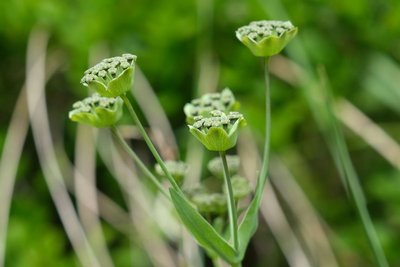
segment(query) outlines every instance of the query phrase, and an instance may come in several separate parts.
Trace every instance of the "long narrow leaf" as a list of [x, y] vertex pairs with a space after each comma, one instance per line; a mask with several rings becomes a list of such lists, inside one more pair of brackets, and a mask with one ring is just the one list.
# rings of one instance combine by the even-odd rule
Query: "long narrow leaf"
[[238, 231], [239, 239], [239, 258], [242, 259], [244, 258], [247, 247], [250, 240], [256, 231], [258, 227], [258, 219], [259, 203], [258, 198], [256, 195], [250, 204], [239, 227]]
[[192, 206], [187, 199], [174, 189], [171, 188], [170, 191], [172, 201], [182, 221], [186, 227], [195, 238], [200, 245], [206, 249], [214, 252], [229, 263], [238, 263], [238, 256], [236, 252], [216, 231]]

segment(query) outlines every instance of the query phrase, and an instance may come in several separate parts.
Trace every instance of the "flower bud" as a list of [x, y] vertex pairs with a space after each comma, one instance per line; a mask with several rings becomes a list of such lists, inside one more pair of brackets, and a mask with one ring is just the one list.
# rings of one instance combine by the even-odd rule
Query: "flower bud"
[[[187, 164], [185, 162], [179, 161], [165, 161], [165, 164], [168, 170], [179, 186], [180, 185], [181, 185], [186, 174], [187, 174], [188, 168]], [[162, 177], [166, 177], [166, 175], [159, 164], [155, 164], [155, 170], [158, 175]]]
[[[233, 194], [234, 199], [237, 200], [243, 199], [245, 197], [251, 192], [251, 188], [249, 183], [248, 180], [238, 175], [234, 175], [236, 176], [231, 177], [231, 182], [232, 186]], [[227, 188], [223, 187], [223, 191], [226, 195], [227, 194], [226, 189]]]
[[290, 40], [294, 38], [297, 33], [298, 29], [297, 27], [294, 27], [290, 21], [283, 21], [263, 20], [261, 21], [256, 21], [252, 22], [248, 25], [242, 27], [237, 30], [236, 33], [237, 38], [245, 45], [249, 48], [254, 55], [260, 57], [269, 57], [279, 53], [286, 46]]
[[220, 193], [198, 193], [193, 196], [191, 200], [196, 206], [201, 213], [210, 213], [223, 214], [226, 212], [227, 206], [226, 199], [225, 195], [224, 195]]
[[120, 56], [105, 59], [93, 67], [85, 71], [85, 76], [81, 79], [81, 83], [97, 92], [101, 95], [105, 97], [115, 97], [120, 96], [124, 94], [129, 91], [133, 83], [134, 77], [134, 73], [135, 63], [137, 56], [130, 54], [124, 54]]
[[227, 204], [226, 197], [223, 193], [219, 192], [212, 192], [208, 190], [202, 185], [188, 192], [188, 196], [191, 201], [196, 207], [200, 213], [205, 214], [214, 214], [221, 215], [226, 213], [227, 209]]
[[[207, 166], [209, 171], [216, 177], [219, 178], [223, 179], [224, 175], [223, 163], [220, 157], [216, 157], [209, 161]], [[240, 160], [238, 156], [236, 155], [226, 155], [226, 158], [229, 171], [229, 175], [231, 176], [238, 173], [239, 168], [240, 164]]]
[[214, 110], [219, 110], [225, 112], [233, 111], [238, 109], [239, 105], [230, 89], [226, 88], [220, 93], [211, 93], [205, 94], [201, 97], [193, 100], [189, 103], [184, 106], [184, 112], [187, 118], [187, 123], [193, 123], [195, 117], [201, 115], [205, 115]]
[[197, 116], [194, 119], [194, 123], [191, 125], [189, 125], [190, 132], [210, 151], [225, 151], [235, 146], [236, 144], [239, 128], [243, 127], [246, 123], [244, 118], [242, 114], [238, 112], [230, 112], [226, 115], [223, 111], [215, 110], [208, 113], [209, 117]]
[[73, 121], [89, 125], [100, 128], [104, 127], [108, 127], [113, 125], [121, 118], [123, 111], [123, 101], [120, 97], [114, 98], [101, 97], [99, 94], [94, 94], [90, 97], [88, 97], [81, 101], [79, 101], [73, 104], [73, 110], [69, 112], [69, 118]]

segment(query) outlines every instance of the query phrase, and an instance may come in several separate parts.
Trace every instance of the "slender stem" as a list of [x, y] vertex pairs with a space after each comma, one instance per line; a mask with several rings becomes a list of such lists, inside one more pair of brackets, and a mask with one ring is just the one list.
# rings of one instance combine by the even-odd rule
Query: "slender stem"
[[211, 259], [214, 267], [222, 267], [220, 263], [220, 261], [218, 257], [213, 258]]
[[239, 249], [238, 231], [237, 214], [235, 202], [233, 194], [233, 191], [229, 173], [229, 171], [226, 158], [226, 153], [222, 151], [221, 150], [220, 155], [223, 164], [224, 176], [225, 183], [227, 191], [228, 208], [228, 212], [230, 224], [230, 228], [231, 236], [233, 240], [233, 245], [235, 250], [238, 251]]
[[168, 170], [165, 164], [152, 142], [145, 130], [139, 119], [130, 102], [127, 96], [126, 95], [122, 95], [121, 97], [124, 101], [125, 105], [126, 105], [131, 116], [138, 128], [142, 136], [150, 150], [157, 162], [158, 163], [165, 174], [169, 181], [172, 186], [176, 191], [181, 192], [181, 191], [178, 185], [175, 181], [171, 174]]
[[257, 202], [261, 202], [262, 193], [265, 183], [267, 179], [269, 160], [270, 141], [271, 123], [271, 115], [270, 92], [270, 85], [268, 65], [269, 59], [268, 57], [264, 59], [264, 67], [265, 89], [265, 133], [264, 148], [262, 161], [261, 170], [259, 176], [257, 187], [257, 192], [256, 196], [258, 196]]
[[169, 200], [169, 195], [163, 186], [142, 161], [138, 156], [130, 147], [123, 138], [117, 129], [116, 126], [112, 126], [111, 130], [113, 134], [116, 138], [119, 143], [124, 149], [127, 153], [135, 162], [139, 167], [142, 172], [151, 180], [164, 196], [166, 196]]

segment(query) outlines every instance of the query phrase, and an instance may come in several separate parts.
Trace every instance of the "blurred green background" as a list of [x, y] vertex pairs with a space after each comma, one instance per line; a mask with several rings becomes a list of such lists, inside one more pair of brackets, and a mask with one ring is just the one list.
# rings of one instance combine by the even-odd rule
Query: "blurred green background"
[[[138, 55], [137, 63], [155, 91], [177, 135], [183, 157], [188, 138], [182, 109], [185, 103], [202, 93], [229, 87], [236, 94], [257, 143], [262, 147], [264, 105], [263, 100], [263, 72], [261, 62], [236, 40], [235, 29], [254, 20], [268, 19], [291, 20], [299, 29], [299, 34], [284, 54], [271, 61], [272, 82], [272, 153], [285, 164], [315, 209], [331, 244], [338, 266], [376, 266], [356, 212], [341, 182], [340, 173], [336, 167], [324, 134], [330, 128], [324, 128], [318, 120], [318, 90], [307, 90], [314, 86], [301, 80], [306, 75], [319, 81], [318, 67], [325, 73], [336, 102], [339, 121], [344, 122], [343, 131], [353, 163], [364, 189], [370, 213], [391, 266], [400, 266], [400, 166], [399, 162], [400, 122], [400, 0], [312, 1], [275, 0], [263, 1], [161, 0], [157, 1], [99, 0], [74, 1], [58, 0], [9, 0], [0, 2], [0, 152], [5, 144], [5, 138], [17, 98], [25, 80], [28, 39], [33, 29], [45, 30], [49, 33], [48, 53], [59, 53], [62, 67], [57, 70], [46, 85], [46, 96], [52, 132], [55, 140], [62, 140], [68, 156], [72, 159], [76, 125], [67, 120], [67, 114], [73, 102], [87, 95], [87, 91], [79, 82], [93, 51], [105, 51], [112, 56], [127, 52]], [[48, 191], [38, 160], [32, 136], [29, 132], [19, 164], [11, 205], [6, 243], [5, 266], [79, 266]], [[145, 248], [122, 233], [104, 222], [103, 227], [111, 256], [117, 266], [153, 266]], [[268, 225], [262, 220], [258, 234], [250, 247], [244, 266], [293, 266], [282, 251]], [[98, 161], [98, 188], [124, 208], [126, 206], [116, 183]], [[298, 234], [300, 215], [293, 211], [281, 190], [278, 196], [293, 231]], [[375, 128], [383, 132], [394, 144], [370, 131], [366, 124], [342, 103], [348, 103], [364, 116], [369, 117]], [[304, 240], [301, 244], [308, 256], [312, 254]], [[314, 263], [310, 266], [332, 266]], [[301, 71], [293, 74], [295, 67]]]

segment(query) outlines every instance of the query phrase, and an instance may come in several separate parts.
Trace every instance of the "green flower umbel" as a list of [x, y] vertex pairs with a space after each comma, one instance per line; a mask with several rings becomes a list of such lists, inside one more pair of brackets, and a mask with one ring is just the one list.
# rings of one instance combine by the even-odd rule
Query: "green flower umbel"
[[103, 60], [99, 63], [86, 71], [84, 76], [81, 80], [82, 84], [94, 90], [104, 97], [115, 97], [120, 96], [124, 94], [129, 91], [133, 83], [134, 77], [134, 70], [135, 66], [136, 56], [131, 54], [124, 54], [120, 56], [109, 58]]
[[97, 94], [95, 94], [90, 97], [88, 97], [81, 101], [79, 101], [73, 104], [73, 110], [69, 112], [69, 118], [73, 121], [89, 125], [100, 128], [104, 127], [108, 127], [113, 125], [121, 118], [123, 110], [123, 101], [120, 97], [114, 98], [110, 98], [102, 97]]
[[205, 115], [214, 110], [219, 110], [225, 112], [234, 111], [238, 109], [239, 105], [230, 89], [226, 87], [222, 92], [218, 93], [211, 93], [205, 94], [199, 98], [195, 99], [188, 103], [184, 106], [184, 112], [187, 118], [187, 123], [193, 123], [194, 116]]
[[273, 21], [263, 20], [261, 21], [256, 21], [252, 22], [248, 25], [240, 28], [236, 31], [236, 35], [239, 40], [250, 49], [252, 53], [256, 56], [261, 57], [269, 57], [279, 53], [286, 46], [290, 40], [294, 38], [297, 33], [298, 29], [297, 27], [294, 27], [290, 21]]
[[218, 110], [209, 112], [210, 117], [196, 116], [192, 125], [189, 125], [190, 132], [209, 150], [214, 151], [225, 151], [235, 146], [236, 144], [239, 128], [243, 127], [246, 123], [244, 118], [242, 114], [238, 112], [230, 112], [227, 114]]

